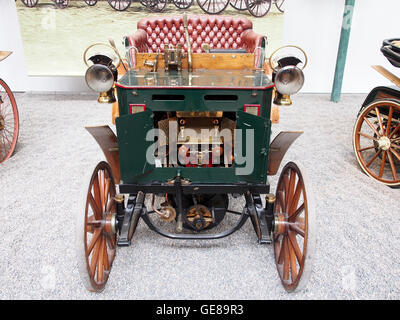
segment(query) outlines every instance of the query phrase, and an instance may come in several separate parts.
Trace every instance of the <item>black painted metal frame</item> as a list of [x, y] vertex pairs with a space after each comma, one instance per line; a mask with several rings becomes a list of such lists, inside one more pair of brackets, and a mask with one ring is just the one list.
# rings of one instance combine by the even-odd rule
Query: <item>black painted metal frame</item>
[[[272, 208], [263, 208], [261, 202], [260, 194], [267, 194], [270, 190], [269, 184], [250, 184], [246, 183], [232, 184], [186, 184], [178, 175], [172, 183], [156, 183], [144, 185], [142, 184], [125, 184], [119, 185], [119, 189], [120, 193], [129, 194], [127, 207], [119, 206], [117, 218], [118, 222], [119, 235], [118, 246], [128, 246], [138, 223], [138, 219], [141, 217], [149, 228], [160, 235], [171, 239], [180, 240], [209, 240], [220, 239], [231, 235], [240, 229], [250, 217], [259, 242], [260, 243], [270, 243], [270, 236], [272, 221], [265, 220]], [[245, 196], [246, 204], [241, 213], [228, 210], [228, 212], [235, 214], [240, 214], [240, 218], [233, 227], [222, 232], [213, 234], [185, 233], [174, 233], [168, 232], [157, 227], [152, 221], [146, 208], [144, 202], [146, 193], [155, 194], [171, 194], [175, 196], [178, 216], [183, 214], [182, 201], [182, 195], [186, 194], [240, 194]]]

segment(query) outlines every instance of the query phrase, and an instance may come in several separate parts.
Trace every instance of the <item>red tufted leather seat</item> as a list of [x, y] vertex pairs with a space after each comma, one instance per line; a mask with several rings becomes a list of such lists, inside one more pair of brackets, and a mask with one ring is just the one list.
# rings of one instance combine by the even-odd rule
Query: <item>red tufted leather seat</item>
[[[224, 16], [188, 15], [188, 31], [193, 53], [203, 53], [202, 44], [205, 43], [209, 44], [211, 49], [246, 49], [247, 52], [253, 53], [257, 47], [261, 46], [263, 37], [252, 30], [252, 22], [245, 18], [235, 18]], [[186, 42], [182, 16], [170, 16], [168, 17], [157, 17], [141, 19], [138, 23], [137, 30], [133, 35], [126, 37], [126, 47], [135, 47], [139, 52], [154, 53], [158, 51], [163, 52], [165, 47], [171, 44], [175, 46], [180, 43], [186, 52], [187, 46]], [[131, 63], [134, 68], [135, 65], [135, 58], [134, 49], [131, 49]], [[256, 60], [257, 62], [259, 55], [259, 50], [256, 50]]]

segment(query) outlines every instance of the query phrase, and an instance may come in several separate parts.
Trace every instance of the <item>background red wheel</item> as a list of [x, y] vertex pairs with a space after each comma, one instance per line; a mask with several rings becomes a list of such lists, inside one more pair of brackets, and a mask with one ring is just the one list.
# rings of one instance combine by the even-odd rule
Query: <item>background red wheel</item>
[[173, 0], [174, 5], [178, 8], [181, 9], [188, 9], [193, 4], [193, 0]]
[[35, 7], [37, 4], [39, 0], [21, 0], [24, 5], [31, 8], [31, 7]]
[[53, 0], [57, 8], [64, 9], [67, 7], [68, 7], [69, 3], [69, 0]]
[[17, 143], [19, 131], [19, 117], [18, 110], [15, 99], [10, 89], [6, 83], [0, 78], [0, 163], [1, 163], [8, 159], [13, 153], [15, 149]]
[[102, 291], [107, 283], [108, 279], [116, 253], [116, 244], [117, 238], [116, 231], [116, 206], [115, 201], [116, 189], [110, 166], [104, 161], [97, 165], [91, 177], [86, 199], [85, 213], [82, 220], [82, 215], [79, 216], [80, 220], [77, 226], [77, 230], [79, 270], [83, 281], [88, 290], [98, 292]]
[[131, 0], [108, 0], [109, 5], [113, 8], [118, 11], [123, 11], [127, 10], [130, 6], [131, 4]]
[[270, 11], [272, 3], [272, 0], [246, 0], [248, 9], [251, 14], [256, 17], [262, 17], [264, 16]]
[[162, 12], [165, 10], [168, 0], [145, 0], [146, 6], [149, 9], [154, 12]]
[[285, 0], [275, 0], [275, 5], [278, 10], [283, 13], [284, 13], [285, 7]]
[[240, 11], [248, 10], [247, 9], [247, 4], [245, 0], [230, 0], [230, 5], [234, 8]]
[[378, 100], [365, 107], [359, 114], [353, 132], [353, 146], [355, 154], [360, 166], [367, 175], [377, 181], [393, 187], [400, 185], [400, 170], [399, 166], [400, 160], [400, 103], [390, 100]]
[[90, 6], [93, 6], [97, 4], [97, 0], [85, 0], [85, 3]]
[[[285, 289], [289, 292], [296, 290], [300, 290], [304, 288], [310, 276], [312, 265], [312, 257], [315, 245], [315, 229], [316, 225], [313, 207], [311, 206], [310, 197], [312, 193], [311, 189], [308, 185], [306, 192], [304, 174], [295, 163], [290, 162], [283, 169], [278, 182], [276, 196], [276, 200], [274, 212], [274, 252], [277, 269], [283, 285]], [[310, 229], [313, 229], [313, 234], [308, 233]]]
[[209, 14], [218, 14], [225, 10], [228, 5], [230, 1], [231, 0], [197, 0], [198, 5], [200, 6], [202, 10]]

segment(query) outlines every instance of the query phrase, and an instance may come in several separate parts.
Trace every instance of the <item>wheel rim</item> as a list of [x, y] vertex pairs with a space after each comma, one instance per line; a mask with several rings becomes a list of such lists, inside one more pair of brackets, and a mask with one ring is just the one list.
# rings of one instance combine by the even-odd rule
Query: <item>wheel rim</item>
[[247, 2], [247, 7], [249, 11], [253, 16], [258, 17], [262, 17], [266, 15], [270, 10], [272, 4], [272, 0], [246, 0]]
[[366, 174], [375, 180], [390, 186], [398, 186], [400, 183], [399, 163], [400, 159], [400, 104], [394, 101], [386, 100], [381, 100], [373, 103], [362, 110], [358, 117], [354, 128], [353, 137], [353, 147], [358, 161], [361, 167]]
[[193, 1], [194, 0], [174, 0], [174, 5], [178, 8], [183, 9], [187, 9], [192, 5]]
[[128, 9], [131, 4], [131, 0], [108, 0], [108, 2], [112, 8], [119, 11], [123, 11], [127, 9]]
[[247, 10], [247, 5], [245, 0], [230, 0], [230, 5], [234, 8], [240, 11]]
[[285, 288], [289, 292], [302, 289], [308, 280], [311, 269], [311, 248], [309, 236], [309, 227], [310, 223], [309, 218], [311, 212], [305, 187], [305, 180], [298, 166], [291, 162], [285, 166], [278, 181], [274, 214], [274, 252], [277, 269], [282, 283]]
[[115, 256], [116, 250], [115, 216], [116, 210], [114, 199], [116, 193], [114, 181], [110, 166], [105, 162], [100, 162], [95, 169], [91, 178], [87, 195], [84, 225], [84, 247], [85, 253], [86, 269], [90, 282], [90, 289], [94, 291], [99, 291], [103, 290], [107, 282]]
[[18, 111], [14, 96], [11, 91], [7, 85], [4, 81], [0, 79], [0, 163], [1, 163], [8, 159], [14, 152], [18, 137], [19, 127], [19, 118]]
[[277, 8], [280, 12], [284, 13], [284, 4], [285, 0], [276, 0], [275, 3], [275, 4]]
[[167, 0], [146, 0], [147, 5], [145, 6], [148, 7], [151, 11], [156, 12], [161, 12], [165, 9], [167, 4]]
[[69, 4], [69, 0], [53, 0], [56, 6], [57, 7], [62, 9], [66, 8]]
[[35, 7], [37, 4], [39, 0], [22, 0], [23, 4], [28, 7]]
[[90, 6], [93, 6], [97, 4], [97, 0], [85, 0], [85, 3]]
[[207, 13], [212, 14], [217, 14], [223, 11], [228, 5], [230, 1], [231, 0], [197, 0], [198, 5], [202, 8], [201, 9]]

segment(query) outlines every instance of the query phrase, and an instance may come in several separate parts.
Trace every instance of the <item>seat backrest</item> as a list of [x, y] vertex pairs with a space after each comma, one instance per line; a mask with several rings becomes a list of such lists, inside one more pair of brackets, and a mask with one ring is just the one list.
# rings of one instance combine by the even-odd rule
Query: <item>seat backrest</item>
[[[252, 22], [245, 18], [236, 18], [224, 16], [188, 15], [188, 31], [193, 53], [199, 53], [204, 52], [202, 48], [203, 43], [208, 43], [212, 49], [238, 49], [243, 48], [241, 36], [244, 31], [252, 28]], [[180, 43], [186, 52], [187, 46], [185, 38], [185, 34], [182, 16], [171, 16], [169, 17], [162, 17], [144, 18], [138, 22], [137, 28], [145, 31], [148, 36], [148, 43], [149, 51], [154, 53], [159, 49], [162, 53], [165, 47], [171, 44], [175, 46]]]

